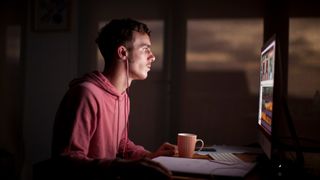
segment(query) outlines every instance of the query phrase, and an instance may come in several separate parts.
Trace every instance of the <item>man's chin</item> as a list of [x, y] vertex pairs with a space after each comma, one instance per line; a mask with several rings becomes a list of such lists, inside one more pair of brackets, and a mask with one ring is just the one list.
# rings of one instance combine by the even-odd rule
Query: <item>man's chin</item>
[[148, 75], [143, 75], [145, 76], [141, 76], [136, 80], [143, 80], [147, 79]]

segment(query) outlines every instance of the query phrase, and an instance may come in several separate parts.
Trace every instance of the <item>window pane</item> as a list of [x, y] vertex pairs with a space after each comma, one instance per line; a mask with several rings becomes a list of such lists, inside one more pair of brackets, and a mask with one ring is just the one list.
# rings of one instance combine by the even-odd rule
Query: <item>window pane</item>
[[320, 18], [290, 18], [289, 45], [288, 77], [288, 102], [291, 115], [295, 124], [296, 130], [299, 137], [303, 137], [300, 143], [304, 146], [307, 146], [309, 140], [320, 142], [319, 124], [320, 116], [320, 72], [320, 35], [319, 37], [320, 22]]
[[289, 95], [291, 96], [307, 98], [312, 98], [320, 89], [320, 37], [319, 33], [320, 25], [320, 18], [295, 18], [290, 20], [289, 49], [289, 64], [288, 87]]
[[259, 54], [262, 44], [262, 19], [225, 19], [223, 20], [192, 20], [188, 21], [187, 53], [187, 71], [241, 71], [245, 72], [247, 81], [249, 82], [249, 88], [251, 92], [256, 93], [259, 81], [259, 76], [257, 75], [259, 68]]
[[21, 33], [21, 27], [18, 25], [14, 25], [16, 26], [8, 26], [6, 30], [6, 54], [7, 62], [10, 63], [15, 64], [19, 64], [20, 59], [20, 55]]
[[[241, 145], [250, 143], [256, 141], [256, 120], [258, 117], [258, 98], [260, 54], [263, 36], [263, 26], [262, 19], [255, 19], [223, 19], [201, 20], [191, 20], [187, 22], [187, 51], [186, 68], [187, 68], [184, 93], [184, 107], [182, 115], [181, 130], [195, 132], [202, 137], [206, 137], [206, 144], [237, 144]], [[233, 133], [232, 138], [224, 136], [220, 129], [224, 129], [226, 133]], [[236, 124], [237, 128], [225, 128], [228, 127], [235, 127], [231, 124]]]

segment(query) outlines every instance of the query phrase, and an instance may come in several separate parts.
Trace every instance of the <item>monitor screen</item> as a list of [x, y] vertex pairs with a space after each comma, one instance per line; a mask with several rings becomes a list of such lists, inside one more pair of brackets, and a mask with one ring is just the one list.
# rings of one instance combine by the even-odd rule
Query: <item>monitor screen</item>
[[266, 48], [262, 50], [261, 54], [260, 69], [260, 82], [259, 103], [259, 114], [258, 123], [270, 136], [271, 134], [272, 128], [272, 116], [273, 98], [274, 76], [274, 72], [275, 50], [275, 41], [272, 41]]
[[273, 110], [274, 104], [274, 89], [275, 71], [276, 49], [276, 40], [274, 36], [270, 40], [265, 43], [261, 50], [260, 63], [260, 77], [259, 100], [259, 105], [258, 120], [259, 132], [258, 141], [262, 148], [269, 158], [271, 158], [271, 152], [272, 128], [272, 124], [274, 116]]

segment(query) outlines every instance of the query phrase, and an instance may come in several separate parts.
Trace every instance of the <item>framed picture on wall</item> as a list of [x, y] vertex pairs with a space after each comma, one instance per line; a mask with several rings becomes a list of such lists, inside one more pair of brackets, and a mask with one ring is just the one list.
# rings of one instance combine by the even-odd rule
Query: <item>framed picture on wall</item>
[[71, 3], [72, 0], [33, 0], [33, 30], [37, 32], [50, 32], [65, 31], [69, 31], [70, 27]]

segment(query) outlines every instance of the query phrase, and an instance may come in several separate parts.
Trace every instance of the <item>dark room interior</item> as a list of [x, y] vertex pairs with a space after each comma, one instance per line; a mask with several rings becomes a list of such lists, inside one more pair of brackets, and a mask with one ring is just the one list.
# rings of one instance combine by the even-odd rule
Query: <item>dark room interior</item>
[[[318, 1], [306, 0], [302, 1], [294, 0], [161, 0], [89, 0], [67, 0], [67, 11], [60, 26], [47, 26], [38, 19], [42, 12], [37, 5], [41, 0], [1, 0], [0, 5], [0, 89], [1, 100], [0, 137], [0, 179], [31, 180], [33, 164], [49, 158], [51, 154], [52, 127], [58, 106], [71, 80], [93, 70], [103, 70], [104, 64], [95, 42], [99, 28], [111, 19], [128, 17], [139, 20], [150, 26], [152, 33], [151, 37], [153, 50], [157, 58], [147, 80], [134, 82], [130, 88], [131, 109], [129, 118], [130, 124], [129, 136], [135, 143], [143, 145], [147, 149], [153, 151], [163, 142], [177, 143], [176, 137], [178, 132], [189, 132], [197, 134], [208, 145], [233, 145], [248, 146], [257, 144], [257, 134], [260, 52], [262, 45], [275, 33], [279, 39], [284, 76], [283, 86], [286, 93], [289, 110], [298, 137], [305, 140], [306, 149], [316, 152], [320, 165], [320, 134], [318, 130], [320, 126], [320, 5]], [[320, 177], [320, 166], [314, 174]]]

